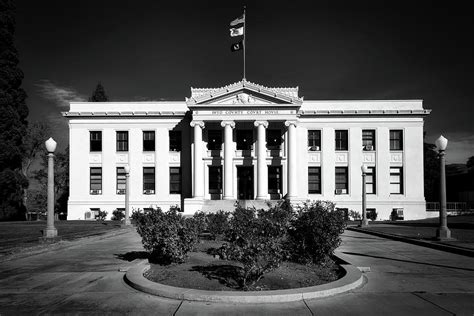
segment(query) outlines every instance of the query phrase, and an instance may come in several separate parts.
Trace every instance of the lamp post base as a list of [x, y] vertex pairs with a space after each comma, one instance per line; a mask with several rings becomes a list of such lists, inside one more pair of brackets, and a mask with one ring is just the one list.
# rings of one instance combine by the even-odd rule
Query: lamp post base
[[54, 228], [47, 228], [44, 230], [43, 231], [43, 237], [46, 238], [53, 238], [57, 237], [58, 233], [57, 234], [57, 229], [53, 227]]
[[130, 226], [131, 224], [131, 223], [130, 219], [125, 219], [123, 223], [123, 226]]
[[447, 240], [452, 239], [451, 235], [451, 231], [446, 227], [441, 227], [437, 229], [436, 234], [436, 239], [439, 240]]
[[369, 224], [368, 219], [362, 219], [359, 225], [359, 227], [365, 227], [369, 226]]

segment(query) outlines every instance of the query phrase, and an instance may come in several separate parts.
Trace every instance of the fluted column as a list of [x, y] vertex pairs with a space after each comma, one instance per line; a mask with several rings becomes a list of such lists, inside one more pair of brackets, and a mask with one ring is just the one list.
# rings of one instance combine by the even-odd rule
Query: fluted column
[[257, 138], [258, 142], [257, 147], [257, 195], [256, 199], [261, 200], [267, 199], [268, 189], [268, 181], [266, 159], [266, 129], [268, 126], [268, 121], [255, 121], [254, 124], [258, 130]]
[[297, 187], [296, 189], [297, 184], [296, 179], [297, 175], [296, 146], [296, 121], [286, 121], [285, 124], [288, 128], [288, 154], [287, 161], [288, 177], [287, 175], [288, 180], [287, 197], [289, 199], [297, 197]]
[[194, 181], [193, 186], [194, 192], [194, 198], [204, 198], [204, 174], [202, 156], [202, 130], [205, 126], [204, 122], [200, 121], [193, 121], [189, 124], [194, 128], [194, 160], [193, 164], [194, 168]]
[[233, 156], [232, 133], [232, 129], [235, 128], [235, 122], [231, 121], [222, 121], [220, 126], [224, 127], [224, 190], [223, 199], [230, 200], [228, 199], [233, 199], [233, 160], [234, 154]]

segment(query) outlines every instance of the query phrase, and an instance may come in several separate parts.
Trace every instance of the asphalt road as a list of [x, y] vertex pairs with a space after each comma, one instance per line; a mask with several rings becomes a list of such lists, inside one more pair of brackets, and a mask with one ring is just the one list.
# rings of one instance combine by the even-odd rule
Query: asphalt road
[[109, 314], [152, 315], [381, 315], [474, 315], [474, 258], [467, 257], [350, 231], [345, 232], [338, 253], [343, 259], [365, 270], [365, 282], [363, 286], [351, 292], [327, 298], [280, 304], [261, 304], [255, 305], [203, 303], [166, 299], [142, 293], [131, 288], [123, 280], [124, 273], [135, 262], [124, 260], [135, 257], [130, 253], [143, 251], [139, 237], [134, 230], [114, 236], [79, 240], [70, 247], [0, 263], [0, 315], [43, 314], [88, 314], [105, 315]]

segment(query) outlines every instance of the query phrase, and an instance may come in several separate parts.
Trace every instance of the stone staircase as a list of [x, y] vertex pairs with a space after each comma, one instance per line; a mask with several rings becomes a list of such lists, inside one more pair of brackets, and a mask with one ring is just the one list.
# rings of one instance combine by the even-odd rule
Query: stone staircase
[[257, 209], [269, 209], [269, 204], [272, 206], [278, 203], [281, 200], [206, 200], [203, 205], [201, 211], [208, 213], [216, 212], [220, 210], [232, 212], [235, 208], [237, 201], [239, 205], [245, 208], [251, 207], [255, 207]]

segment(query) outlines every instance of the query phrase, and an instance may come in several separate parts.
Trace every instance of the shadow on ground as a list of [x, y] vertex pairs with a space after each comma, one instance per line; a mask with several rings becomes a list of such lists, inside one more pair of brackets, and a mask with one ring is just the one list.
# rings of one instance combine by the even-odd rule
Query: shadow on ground
[[130, 262], [137, 259], [149, 259], [149, 253], [145, 251], [131, 251], [133, 252], [128, 252], [124, 254], [114, 254], [116, 258], [120, 259], [121, 260], [128, 261]]
[[236, 266], [230, 265], [213, 265], [209, 266], [193, 266], [190, 271], [196, 271], [202, 273], [206, 278], [218, 280], [220, 283], [230, 288], [234, 288], [236, 289], [240, 288], [239, 284], [237, 281], [240, 276], [240, 272], [241, 268]]

